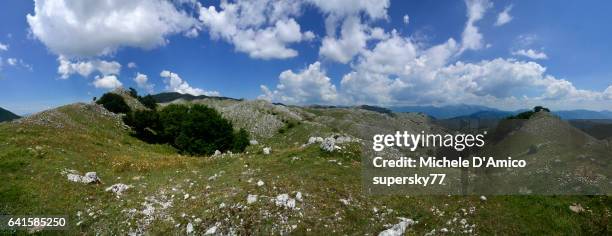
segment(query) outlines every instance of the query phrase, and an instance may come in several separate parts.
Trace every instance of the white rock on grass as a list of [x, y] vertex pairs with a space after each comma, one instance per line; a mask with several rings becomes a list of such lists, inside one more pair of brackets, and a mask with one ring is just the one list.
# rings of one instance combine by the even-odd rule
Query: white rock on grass
[[399, 223], [394, 225], [390, 228], [379, 233], [378, 236], [399, 236], [404, 235], [404, 233], [408, 227], [416, 223], [416, 222], [411, 219], [400, 217], [399, 216], [400, 221]]
[[331, 152], [335, 150], [335, 139], [331, 138], [325, 138], [325, 140], [320, 144], [320, 148], [324, 151]]
[[106, 188], [107, 193], [108, 192], [112, 192], [116, 195], [118, 196], [122, 195], [124, 191], [128, 190], [131, 187], [127, 185], [122, 183], [118, 183]]
[[579, 204], [573, 204], [569, 206], [569, 209], [573, 212], [578, 213], [580, 213], [586, 210]]
[[250, 145], [258, 145], [259, 144], [257, 140], [251, 140], [249, 141]]
[[261, 180], [260, 179], [257, 183], [257, 186], [260, 187], [264, 185], [265, 183]]
[[287, 202], [286, 206], [287, 208], [291, 208], [292, 209], [296, 207], [296, 203], [295, 199], [289, 199]]
[[263, 147], [263, 152], [265, 155], [269, 155], [271, 152], [271, 148], [269, 147], [265, 147], [264, 149]]
[[345, 205], [347, 206], [350, 205], [350, 200], [346, 199], [340, 199], [339, 201]]
[[186, 227], [186, 233], [189, 234], [193, 233], [194, 229], [193, 225], [192, 223], [188, 223]]
[[257, 202], [258, 196], [256, 195], [249, 194], [247, 197], [247, 203], [250, 204]]
[[290, 198], [288, 194], [281, 194], [276, 197], [275, 202], [276, 206], [288, 208], [292, 209], [295, 208], [296, 204], [296, 203], [295, 199]]
[[217, 228], [219, 228], [215, 225], [216, 226], [213, 226], [207, 229], [205, 233], [203, 234], [206, 235], [215, 235], [217, 232]]
[[98, 177], [96, 172], [88, 172], [83, 176], [79, 175], [77, 171], [71, 171], [71, 172], [67, 174], [67, 179], [70, 181], [74, 182], [78, 182], [87, 184], [96, 183], [100, 183], [100, 178]]
[[352, 141], [351, 137], [347, 136], [340, 136], [335, 139], [336, 143], [347, 143]]
[[302, 194], [301, 192], [297, 192], [296, 195], [296, 197], [295, 197], [297, 201], [302, 202], [303, 201]]
[[487, 197], [483, 195], [481, 197], [480, 195], [480, 200], [483, 201], [487, 201]]
[[82, 176], [81, 176], [77, 174], [67, 174], [67, 178], [69, 181], [76, 182], [82, 182]]
[[96, 172], [87, 172], [83, 178], [83, 183], [88, 183], [86, 184], [95, 183], [99, 183], [100, 181], [99, 177], [98, 177]]
[[213, 155], [214, 156], [218, 156], [222, 154], [221, 151], [217, 150], [216, 149]]
[[324, 139], [321, 137], [310, 137], [307, 144], [308, 145], [316, 143], [320, 143], [323, 142]]

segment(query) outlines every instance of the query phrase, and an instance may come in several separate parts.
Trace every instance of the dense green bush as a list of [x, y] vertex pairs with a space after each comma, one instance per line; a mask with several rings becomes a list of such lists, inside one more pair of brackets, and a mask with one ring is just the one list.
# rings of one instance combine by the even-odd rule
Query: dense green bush
[[98, 101], [97, 99], [97, 103], [102, 105], [108, 110], [114, 113], [129, 113], [131, 109], [130, 108], [124, 100], [123, 97], [117, 94], [113, 93], [105, 93]]
[[128, 113], [124, 118], [125, 125], [131, 126], [136, 136], [143, 140], [147, 142], [153, 143], [157, 143], [161, 141], [158, 137], [158, 133], [160, 129], [161, 124], [159, 120], [159, 115], [156, 111], [152, 110], [139, 110]]
[[549, 112], [551, 111], [547, 108], [540, 106], [535, 106], [532, 111], [527, 111], [520, 113], [516, 115], [507, 117], [506, 119], [528, 119], [536, 113], [542, 111]]
[[158, 104], [157, 103], [155, 99], [150, 94], [143, 97], [140, 97], [139, 95], [138, 99], [144, 106], [150, 109], [154, 110], [156, 109]]
[[175, 138], [180, 134], [184, 120], [187, 118], [189, 111], [189, 106], [172, 104], [163, 108], [159, 113], [159, 118], [161, 123], [163, 124], [159, 132], [160, 138], [162, 142], [170, 143], [174, 143]]
[[169, 143], [184, 153], [195, 155], [209, 155], [215, 152], [215, 150], [240, 152], [244, 151], [249, 142], [249, 136], [247, 131], [242, 129], [235, 133], [231, 122], [225, 119], [215, 110], [203, 105], [197, 105], [189, 106], [172, 104], [165, 107], [159, 111], [155, 110], [141, 111], [132, 112], [124, 118], [125, 123], [133, 128], [135, 135], [145, 141], [155, 143]]
[[188, 114], [183, 120], [180, 128], [180, 132], [174, 141], [175, 146], [186, 153], [193, 154], [211, 154], [215, 152], [215, 150], [226, 151], [232, 149], [234, 138], [232, 123], [225, 119], [215, 110], [206, 106], [200, 105], [194, 105], [189, 108]]
[[249, 136], [248, 132], [243, 128], [241, 128], [235, 135], [232, 150], [234, 152], [243, 152], [249, 144], [250, 143]]

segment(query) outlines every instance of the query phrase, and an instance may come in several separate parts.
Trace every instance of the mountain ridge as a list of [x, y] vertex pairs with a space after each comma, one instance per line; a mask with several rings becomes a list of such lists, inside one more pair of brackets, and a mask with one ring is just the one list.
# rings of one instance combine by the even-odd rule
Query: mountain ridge
[[21, 117], [1, 107], [0, 108], [0, 122], [9, 121], [13, 120], [18, 119]]

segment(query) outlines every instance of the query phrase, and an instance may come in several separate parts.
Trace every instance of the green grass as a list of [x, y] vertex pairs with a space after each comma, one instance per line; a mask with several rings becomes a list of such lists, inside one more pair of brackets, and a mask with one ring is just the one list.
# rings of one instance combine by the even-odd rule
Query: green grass
[[[47, 214], [64, 214], [70, 217], [69, 234], [125, 234], [146, 223], [145, 232], [152, 234], [184, 234], [187, 223], [191, 222], [200, 234], [218, 222], [221, 233], [232, 231], [239, 234], [279, 234], [283, 233], [321, 235], [352, 235], [375, 234], [398, 222], [397, 216], [411, 218], [419, 222], [406, 233], [410, 235], [422, 235], [435, 229], [448, 228], [458, 233], [461, 218], [475, 225], [473, 232], [482, 235], [498, 234], [600, 235], [609, 234], [611, 199], [605, 196], [497, 196], [481, 202], [477, 196], [365, 196], [362, 190], [359, 145], [347, 145], [343, 152], [331, 154], [323, 152], [315, 145], [302, 148], [309, 136], [330, 134], [331, 129], [303, 122], [267, 140], [260, 140], [260, 145], [247, 147], [247, 153], [218, 157], [196, 157], [180, 156], [171, 146], [146, 144], [136, 139], [116, 124], [115, 120], [68, 106], [58, 110], [68, 118], [67, 125], [62, 129], [36, 125], [7, 123], [0, 126], [0, 214], [24, 215]], [[73, 169], [81, 172], [96, 171], [103, 181], [98, 186], [70, 182], [60, 173], [64, 169]], [[155, 216], [145, 223], [143, 214], [129, 215], [130, 208], [141, 212], [152, 198], [162, 202], [172, 199], [172, 205], [163, 210], [156, 204]], [[298, 191], [303, 194], [303, 202], [297, 202], [295, 210], [275, 206], [273, 199], [280, 194], [287, 193], [293, 198]], [[124, 183], [134, 186], [119, 198], [103, 190], [115, 183]], [[588, 210], [579, 214], [570, 211], [568, 206], [574, 203], [580, 204]], [[258, 202], [248, 205], [246, 200], [248, 194], [258, 194]], [[272, 147], [272, 155], [263, 155], [261, 149], [268, 146]], [[344, 205], [339, 199], [349, 199], [349, 205]], [[255, 184], [260, 180], [266, 183], [260, 187]], [[189, 199], [184, 200], [185, 194], [190, 194]], [[50, 233], [65, 234], [61, 232], [45, 231]], [[431, 209], [439, 209], [439, 214]]]

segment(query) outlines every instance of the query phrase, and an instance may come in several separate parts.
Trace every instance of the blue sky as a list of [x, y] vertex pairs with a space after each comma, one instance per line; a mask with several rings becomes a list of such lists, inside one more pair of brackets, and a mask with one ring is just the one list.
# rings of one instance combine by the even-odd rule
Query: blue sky
[[[612, 3], [603, 0], [595, 4], [586, 4], [575, 1], [516, 1], [375, 1], [309, 0], [286, 2], [267, 0], [225, 2], [185, 0], [178, 1], [142, 0], [91, 2], [60, 0], [33, 1], [9, 0], [0, 2], [0, 106], [20, 114], [26, 114], [77, 101], [88, 101], [117, 86], [138, 88], [141, 93], [172, 91], [253, 99], [257, 98], [293, 104], [331, 104], [418, 105], [475, 104], [511, 109], [540, 104], [557, 109], [612, 109], [612, 32], [607, 24]], [[140, 74], [140, 85], [134, 80]]]

